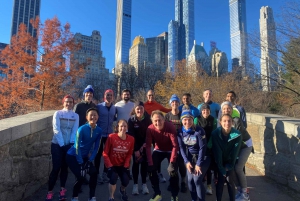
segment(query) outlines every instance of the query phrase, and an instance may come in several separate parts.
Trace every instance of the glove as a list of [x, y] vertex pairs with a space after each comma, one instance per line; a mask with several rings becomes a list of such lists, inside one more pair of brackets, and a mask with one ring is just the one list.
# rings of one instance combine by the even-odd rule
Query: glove
[[85, 163], [81, 164], [80, 165], [80, 173], [82, 177], [86, 177], [85, 176], [87, 172], [85, 168]]
[[123, 170], [128, 176], [130, 179], [130, 172], [129, 168], [127, 168], [123, 167]]
[[168, 167], [167, 170], [170, 176], [172, 177], [176, 175], [177, 173], [177, 167], [176, 163], [174, 163], [170, 162]]
[[86, 173], [90, 173], [89, 172], [91, 165], [92, 162], [91, 161], [87, 161], [84, 166], [84, 167], [86, 171]]
[[61, 147], [66, 154], [67, 152], [71, 147], [71, 145], [65, 145]]

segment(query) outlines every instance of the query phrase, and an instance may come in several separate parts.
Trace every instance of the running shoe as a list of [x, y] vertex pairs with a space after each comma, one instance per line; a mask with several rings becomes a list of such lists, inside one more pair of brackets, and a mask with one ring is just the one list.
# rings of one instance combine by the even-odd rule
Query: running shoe
[[98, 175], [97, 182], [97, 183], [101, 185], [105, 183], [104, 182], [102, 176]]
[[159, 173], [158, 175], [159, 177], [160, 183], [166, 183], [166, 180], [162, 174], [163, 173]]
[[172, 196], [171, 199], [171, 201], [178, 201], [178, 196]]
[[181, 191], [182, 193], [186, 193], [187, 191], [186, 183], [185, 182], [181, 182]]
[[162, 196], [159, 194], [154, 194], [153, 197], [148, 201], [161, 201], [162, 200]]
[[96, 197], [92, 197], [92, 198], [87, 201], [96, 201]]
[[142, 187], [142, 194], [149, 194], [149, 191], [147, 187], [147, 184], [143, 184]]
[[66, 195], [66, 191], [68, 191], [64, 188], [60, 190], [59, 195], [59, 201], [67, 200]]
[[48, 201], [52, 201], [53, 199], [53, 192], [51, 191], [47, 193], [46, 198], [45, 200]]
[[249, 195], [246, 193], [241, 193], [238, 199], [235, 200], [237, 201], [250, 201]]
[[71, 201], [79, 201], [79, 199], [77, 198], [72, 198]]
[[126, 189], [125, 188], [123, 192], [121, 189], [121, 186], [119, 191], [121, 195], [121, 200], [124, 201], [128, 201], [128, 197], [126, 193]]
[[107, 173], [103, 172], [102, 174], [102, 178], [103, 184], [104, 182], [107, 183], [111, 180], [107, 177]]
[[212, 186], [211, 185], [207, 185], [206, 194], [211, 195], [212, 195]]
[[134, 184], [133, 186], [132, 195], [138, 195], [139, 193], [138, 188], [138, 184]]
[[107, 201], [115, 201], [114, 198], [109, 198], [109, 200]]

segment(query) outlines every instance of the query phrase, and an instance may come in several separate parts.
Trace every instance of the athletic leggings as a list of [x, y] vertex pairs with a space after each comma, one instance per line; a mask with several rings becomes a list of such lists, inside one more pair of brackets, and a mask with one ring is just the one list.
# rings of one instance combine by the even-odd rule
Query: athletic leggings
[[181, 154], [178, 154], [177, 161], [178, 159], [178, 167], [181, 178], [181, 182], [185, 182], [185, 179], [187, 172], [186, 166], [182, 157]]
[[145, 184], [146, 182], [147, 173], [147, 169], [148, 165], [146, 157], [145, 156], [144, 160], [140, 163], [135, 162], [135, 155], [133, 155], [132, 162], [133, 160], [132, 169], [132, 173], [134, 184], [138, 184], [138, 179], [139, 171], [141, 171], [142, 184]]
[[[100, 146], [97, 154], [94, 161], [96, 170], [97, 172], [97, 174], [99, 174], [100, 168], [101, 158], [103, 151], [107, 138], [108, 137], [102, 137], [100, 142]], [[103, 167], [103, 172], [107, 173], [107, 169], [103, 163], [104, 169]]]
[[129, 176], [127, 172], [125, 170], [123, 166], [113, 166], [109, 172], [108, 170], [108, 175], [107, 175], [110, 180], [109, 183], [112, 185], [116, 185], [118, 178], [119, 177], [121, 181], [121, 185], [125, 187], [127, 187], [127, 186], [129, 182]]
[[[205, 198], [206, 190], [202, 181], [210, 164], [211, 158], [206, 156], [202, 165], [201, 166], [201, 172], [203, 173], [198, 176], [193, 173], [189, 173], [191, 172], [187, 171], [188, 180], [188, 184], [189, 190], [191, 194], [192, 200], [197, 200], [197, 196], [198, 197], [200, 201], [205, 201]], [[193, 171], [195, 167], [195, 162], [192, 161], [192, 156], [190, 153], [188, 156], [188, 159], [191, 163], [193, 167]], [[198, 155], [196, 155], [196, 159], [198, 159]]]
[[[78, 197], [80, 190], [85, 178], [82, 176], [81, 175], [81, 166], [78, 162], [76, 158], [76, 156], [74, 156], [67, 154], [66, 159], [67, 159], [67, 163], [70, 169], [73, 173], [75, 175], [76, 179], [75, 183], [73, 187], [73, 192], [72, 197]], [[90, 194], [90, 199], [93, 197], [95, 197], [95, 193], [97, 182], [97, 174], [96, 169], [92, 163], [90, 163], [90, 167], [87, 172], [90, 176], [89, 182]], [[85, 164], [88, 160], [88, 157], [83, 159], [83, 160]]]
[[211, 171], [215, 172], [214, 173], [214, 179], [217, 179], [217, 175], [218, 177], [217, 172], [218, 172], [217, 165], [215, 162], [213, 154], [209, 156], [211, 158], [209, 167], [206, 173], [207, 179], [207, 185], [211, 185], [212, 179], [212, 175]]
[[221, 201], [222, 200], [222, 196], [223, 192], [224, 184], [226, 182], [228, 190], [229, 198], [230, 201], [235, 201], [235, 188], [234, 184], [233, 179], [232, 180], [234, 170], [231, 170], [226, 172], [226, 177], [222, 175], [222, 174], [219, 170], [218, 173], [218, 181], [216, 187], [216, 193], [217, 201]]

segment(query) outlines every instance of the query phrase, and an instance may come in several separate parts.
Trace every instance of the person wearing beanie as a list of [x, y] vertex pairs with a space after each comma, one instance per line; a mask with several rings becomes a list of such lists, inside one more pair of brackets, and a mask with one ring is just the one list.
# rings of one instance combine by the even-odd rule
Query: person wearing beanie
[[238, 160], [234, 167], [234, 182], [237, 188], [237, 194], [236, 196], [237, 200], [249, 200], [249, 196], [247, 192], [247, 183], [246, 176], [243, 170], [246, 163], [250, 154], [253, 149], [253, 144], [252, 139], [250, 135], [244, 126], [244, 125], [239, 115], [238, 111], [234, 109], [231, 102], [227, 101], [226, 101], [221, 104], [222, 115], [221, 117], [224, 115], [229, 115], [231, 116], [233, 120], [233, 124], [232, 126], [241, 133], [242, 143], [238, 156]]
[[[207, 103], [210, 107], [210, 115], [217, 119], [218, 117], [219, 112], [220, 110], [220, 106], [219, 104], [212, 101], [213, 94], [211, 89], [205, 89], [203, 92], [204, 103]], [[202, 103], [198, 105], [198, 106], [199, 111], [201, 107], [203, 103]]]
[[100, 163], [102, 154], [107, 138], [110, 133], [113, 133], [113, 123], [115, 119], [116, 112], [116, 108], [113, 104], [114, 98], [114, 93], [112, 89], [107, 89], [104, 93], [104, 102], [97, 104], [97, 108], [99, 112], [99, 117], [97, 122], [97, 126], [99, 126], [102, 130], [102, 135], [99, 149], [95, 159], [95, 166], [97, 171], [98, 177], [98, 184], [102, 184], [105, 182], [109, 182], [109, 178], [107, 176], [107, 171], [108, 171], [104, 164], [103, 165], [103, 170], [102, 177], [99, 173], [100, 169]]
[[124, 89], [121, 94], [121, 96], [122, 100], [116, 103], [115, 105], [117, 112], [116, 114], [117, 118], [116, 120], [119, 121], [121, 119], [123, 119], [127, 121], [130, 117], [134, 106], [134, 103], [130, 101], [131, 95], [131, 94], [130, 90], [126, 89]]
[[128, 123], [128, 131], [129, 135], [133, 136], [135, 140], [134, 146], [133, 159], [132, 169], [133, 181], [134, 181], [132, 193], [134, 195], [139, 195], [138, 180], [139, 171], [141, 171], [142, 187], [142, 194], [148, 194], [149, 192], [146, 182], [147, 173], [147, 169], [148, 163], [147, 165], [146, 146], [146, 133], [148, 126], [152, 124], [150, 117], [144, 109], [144, 105], [142, 101], [138, 101], [136, 102], [135, 102], [132, 116], [129, 118]]
[[177, 137], [181, 155], [186, 166], [188, 178], [188, 184], [189, 190], [191, 194], [192, 200], [198, 200], [205, 201], [205, 189], [204, 185], [202, 181], [203, 180], [210, 163], [210, 157], [206, 155], [206, 149], [207, 145], [205, 131], [199, 126], [194, 126], [194, 116], [190, 110], [183, 110], [181, 115], [182, 127], [179, 131]]
[[150, 115], [151, 115], [152, 111], [157, 110], [161, 111], [165, 113], [169, 112], [170, 111], [172, 110], [170, 109], [168, 109], [163, 106], [157, 102], [155, 100], [154, 92], [153, 90], [149, 90], [147, 93], [147, 100], [144, 104], [145, 111]]
[[[181, 116], [181, 111], [179, 111], [180, 100], [176, 94], [173, 94], [170, 99], [169, 101], [170, 107], [171, 105], [172, 110], [165, 115], [165, 120], [172, 123], [175, 127], [177, 131], [181, 130], [182, 125], [181, 122], [180, 118]], [[179, 153], [178, 157], [178, 161], [179, 171], [181, 178], [181, 192], [185, 193], [187, 191], [186, 182], [186, 168], [185, 164], [181, 155]], [[169, 190], [171, 190], [169, 184], [168, 189]]]
[[196, 107], [192, 105], [191, 100], [192, 102], [191, 95], [190, 93], [184, 93], [182, 97], [182, 100], [183, 104], [179, 106], [179, 111], [181, 111], [185, 109], [189, 109], [192, 113], [194, 117], [198, 116], [199, 115], [199, 111]]
[[247, 125], [246, 112], [244, 108], [236, 103], [237, 96], [235, 92], [233, 91], [229, 91], [226, 96], [226, 101], [228, 101], [232, 103], [233, 107], [234, 108], [235, 108], [239, 111], [240, 115], [240, 119], [241, 118], [245, 128], [247, 128]]
[[66, 200], [66, 191], [65, 186], [68, 175], [68, 166], [66, 162], [66, 153], [74, 143], [76, 134], [78, 127], [79, 119], [78, 114], [72, 111], [74, 104], [74, 99], [71, 95], [67, 95], [62, 99], [63, 109], [55, 112], [53, 116], [53, 136], [51, 144], [52, 164], [52, 170], [49, 176], [48, 185], [48, 192], [46, 196], [46, 201], [52, 201], [54, 196], [53, 189], [55, 185], [57, 178], [60, 172], [60, 181], [61, 189], [59, 193], [59, 200]]
[[211, 132], [217, 128], [217, 119], [214, 118], [210, 113], [210, 105], [206, 103], [203, 103], [200, 109], [200, 115], [194, 119], [194, 124], [199, 126], [203, 128], [206, 134], [206, 139], [208, 143], [206, 154], [206, 156], [210, 157], [211, 159], [210, 165], [208, 170], [206, 174], [207, 178], [207, 186], [206, 193], [210, 195], [212, 195], [212, 188], [211, 184], [212, 176], [211, 170], [215, 171], [214, 172], [214, 177], [216, 181], [217, 177], [217, 171], [213, 156], [211, 149], [211, 143], [210, 139], [211, 139]]
[[76, 104], [74, 108], [74, 112], [78, 114], [79, 116], [79, 127], [85, 124], [86, 122], [86, 112], [89, 108], [93, 108], [97, 106], [92, 102], [94, 91], [91, 85], [89, 85], [84, 89], [83, 94], [84, 99], [79, 103]]

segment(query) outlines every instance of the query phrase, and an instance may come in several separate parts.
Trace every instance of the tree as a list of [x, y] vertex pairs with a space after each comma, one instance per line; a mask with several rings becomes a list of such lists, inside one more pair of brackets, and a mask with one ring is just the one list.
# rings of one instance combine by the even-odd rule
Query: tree
[[67, 93], [73, 93], [72, 89], [77, 79], [81, 77], [83, 70], [83, 65], [70, 65], [71, 52], [80, 48], [80, 44], [76, 44], [73, 39], [73, 35], [70, 31], [70, 24], [66, 23], [63, 27], [56, 16], [52, 19], [47, 19], [44, 24], [40, 23], [39, 18], [31, 20], [31, 24], [37, 31], [37, 37], [31, 36], [27, 31], [27, 27], [23, 24], [20, 25], [17, 35], [12, 37], [11, 44], [4, 49], [0, 55], [0, 61], [9, 67], [2, 70], [7, 75], [1, 82], [0, 93], [2, 97], [0, 101], [0, 116], [5, 117], [35, 111], [47, 109], [55, 109], [61, 106], [61, 98]]

